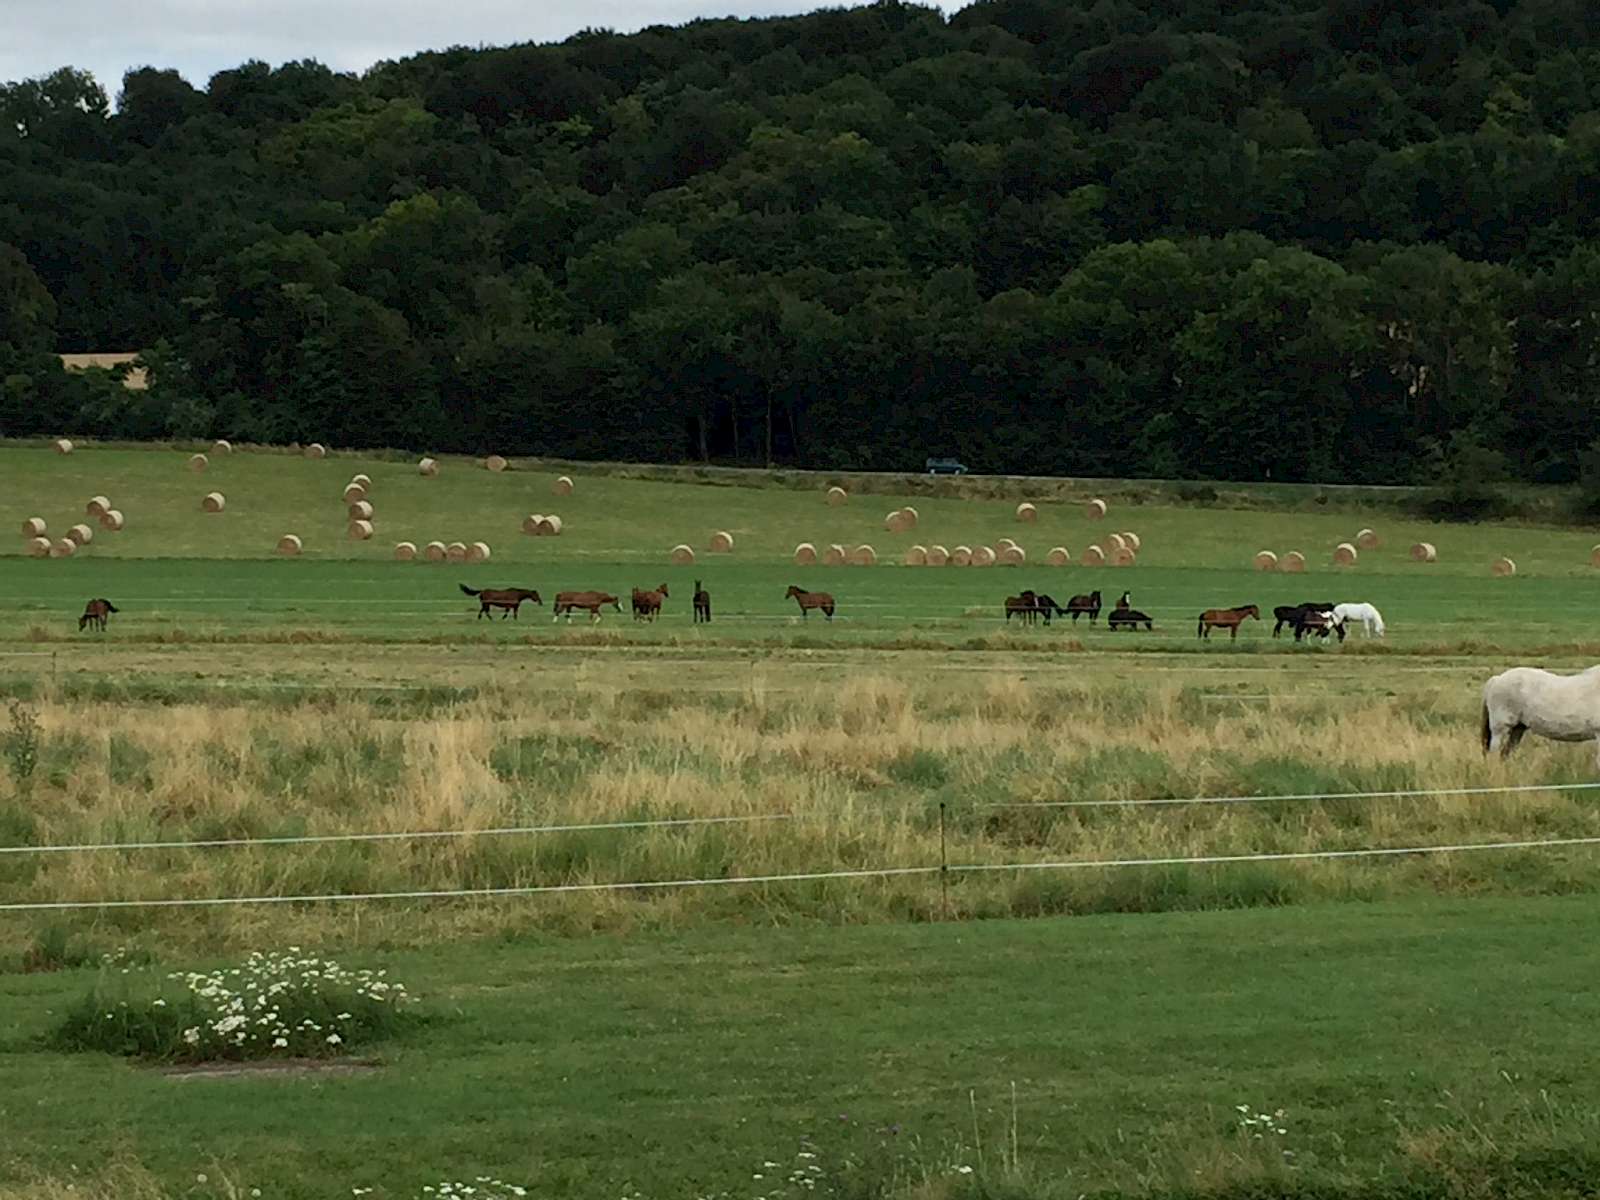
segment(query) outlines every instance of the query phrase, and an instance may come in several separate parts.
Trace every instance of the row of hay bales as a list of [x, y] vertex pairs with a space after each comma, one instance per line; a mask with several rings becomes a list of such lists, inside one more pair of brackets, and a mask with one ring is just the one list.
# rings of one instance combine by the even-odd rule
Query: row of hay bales
[[[415, 542], [401, 541], [394, 546], [394, 558], [398, 561], [460, 562], [479, 563], [489, 561], [492, 556], [491, 548], [486, 542], [477, 541], [473, 543], [432, 541], [420, 549]], [[298, 534], [286, 533], [279, 538], [276, 548], [279, 555], [286, 557], [298, 557], [304, 551], [304, 541]]]
[[547, 537], [559, 536], [562, 532], [563, 526], [562, 518], [555, 514], [528, 514], [522, 522], [522, 532], [528, 536]]
[[[64, 537], [53, 541], [47, 536], [48, 528], [43, 517], [29, 517], [22, 522], [21, 531], [28, 553], [34, 557], [71, 557], [82, 547], [91, 543], [95, 536], [94, 528], [86, 523], [73, 524]], [[110, 499], [103, 495], [94, 495], [85, 504], [85, 513], [96, 520], [103, 532], [119, 532], [125, 528], [125, 519], [121, 511], [113, 508]]]
[[1281, 557], [1272, 550], [1261, 550], [1254, 556], [1254, 568], [1260, 571], [1280, 571], [1288, 573], [1303, 573], [1306, 568], [1306, 557], [1301, 551], [1289, 551]]

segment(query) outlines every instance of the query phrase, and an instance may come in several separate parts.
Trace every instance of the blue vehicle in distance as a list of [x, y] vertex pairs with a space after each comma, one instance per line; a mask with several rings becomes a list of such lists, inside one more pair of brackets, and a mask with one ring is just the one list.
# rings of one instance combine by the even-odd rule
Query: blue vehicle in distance
[[926, 460], [925, 466], [927, 474], [934, 475], [946, 474], [953, 475], [965, 475], [969, 469], [956, 458], [947, 457], [935, 458], [931, 457]]

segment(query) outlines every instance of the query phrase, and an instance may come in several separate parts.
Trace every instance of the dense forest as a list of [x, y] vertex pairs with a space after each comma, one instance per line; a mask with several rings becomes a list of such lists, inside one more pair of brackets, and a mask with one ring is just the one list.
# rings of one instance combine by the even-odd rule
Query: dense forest
[[[603, 458], [907, 470], [949, 453], [984, 471], [1407, 482], [1455, 461], [1459, 468], [1554, 482], [1577, 478], [1600, 435], [1600, 6], [1576, 0], [981, 0], [955, 13], [886, 0], [789, 19], [704, 21], [625, 36], [590, 30], [561, 44], [423, 53], [349, 76], [313, 63], [245, 64], [197, 86], [158, 65], [129, 72], [116, 95], [77, 69], [0, 85], [0, 433], [249, 439]], [[64, 375], [57, 352], [142, 349], [152, 387], [132, 393], [104, 374]]]

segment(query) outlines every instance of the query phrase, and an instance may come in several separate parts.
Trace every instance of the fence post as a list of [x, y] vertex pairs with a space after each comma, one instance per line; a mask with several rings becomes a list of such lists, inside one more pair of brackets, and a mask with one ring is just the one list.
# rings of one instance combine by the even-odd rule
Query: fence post
[[946, 802], [940, 801], [939, 808], [940, 852], [941, 858], [940, 873], [942, 911], [943, 919], [950, 920], [948, 888], [949, 872], [946, 835]]

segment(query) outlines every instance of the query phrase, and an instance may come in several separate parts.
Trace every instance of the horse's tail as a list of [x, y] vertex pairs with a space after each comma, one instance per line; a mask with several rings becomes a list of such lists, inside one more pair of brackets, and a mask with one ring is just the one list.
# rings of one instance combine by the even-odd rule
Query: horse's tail
[[1205, 619], [1203, 614], [1198, 618], [1197, 629], [1197, 637], [1203, 636], [1205, 629]]
[[470, 588], [463, 584], [458, 584], [461, 591], [466, 595], [474, 597], [480, 595], [480, 590]]
[[1489, 704], [1486, 696], [1482, 702], [1481, 713], [1481, 741], [1483, 752], [1487, 753], [1490, 749], [1492, 737]]

